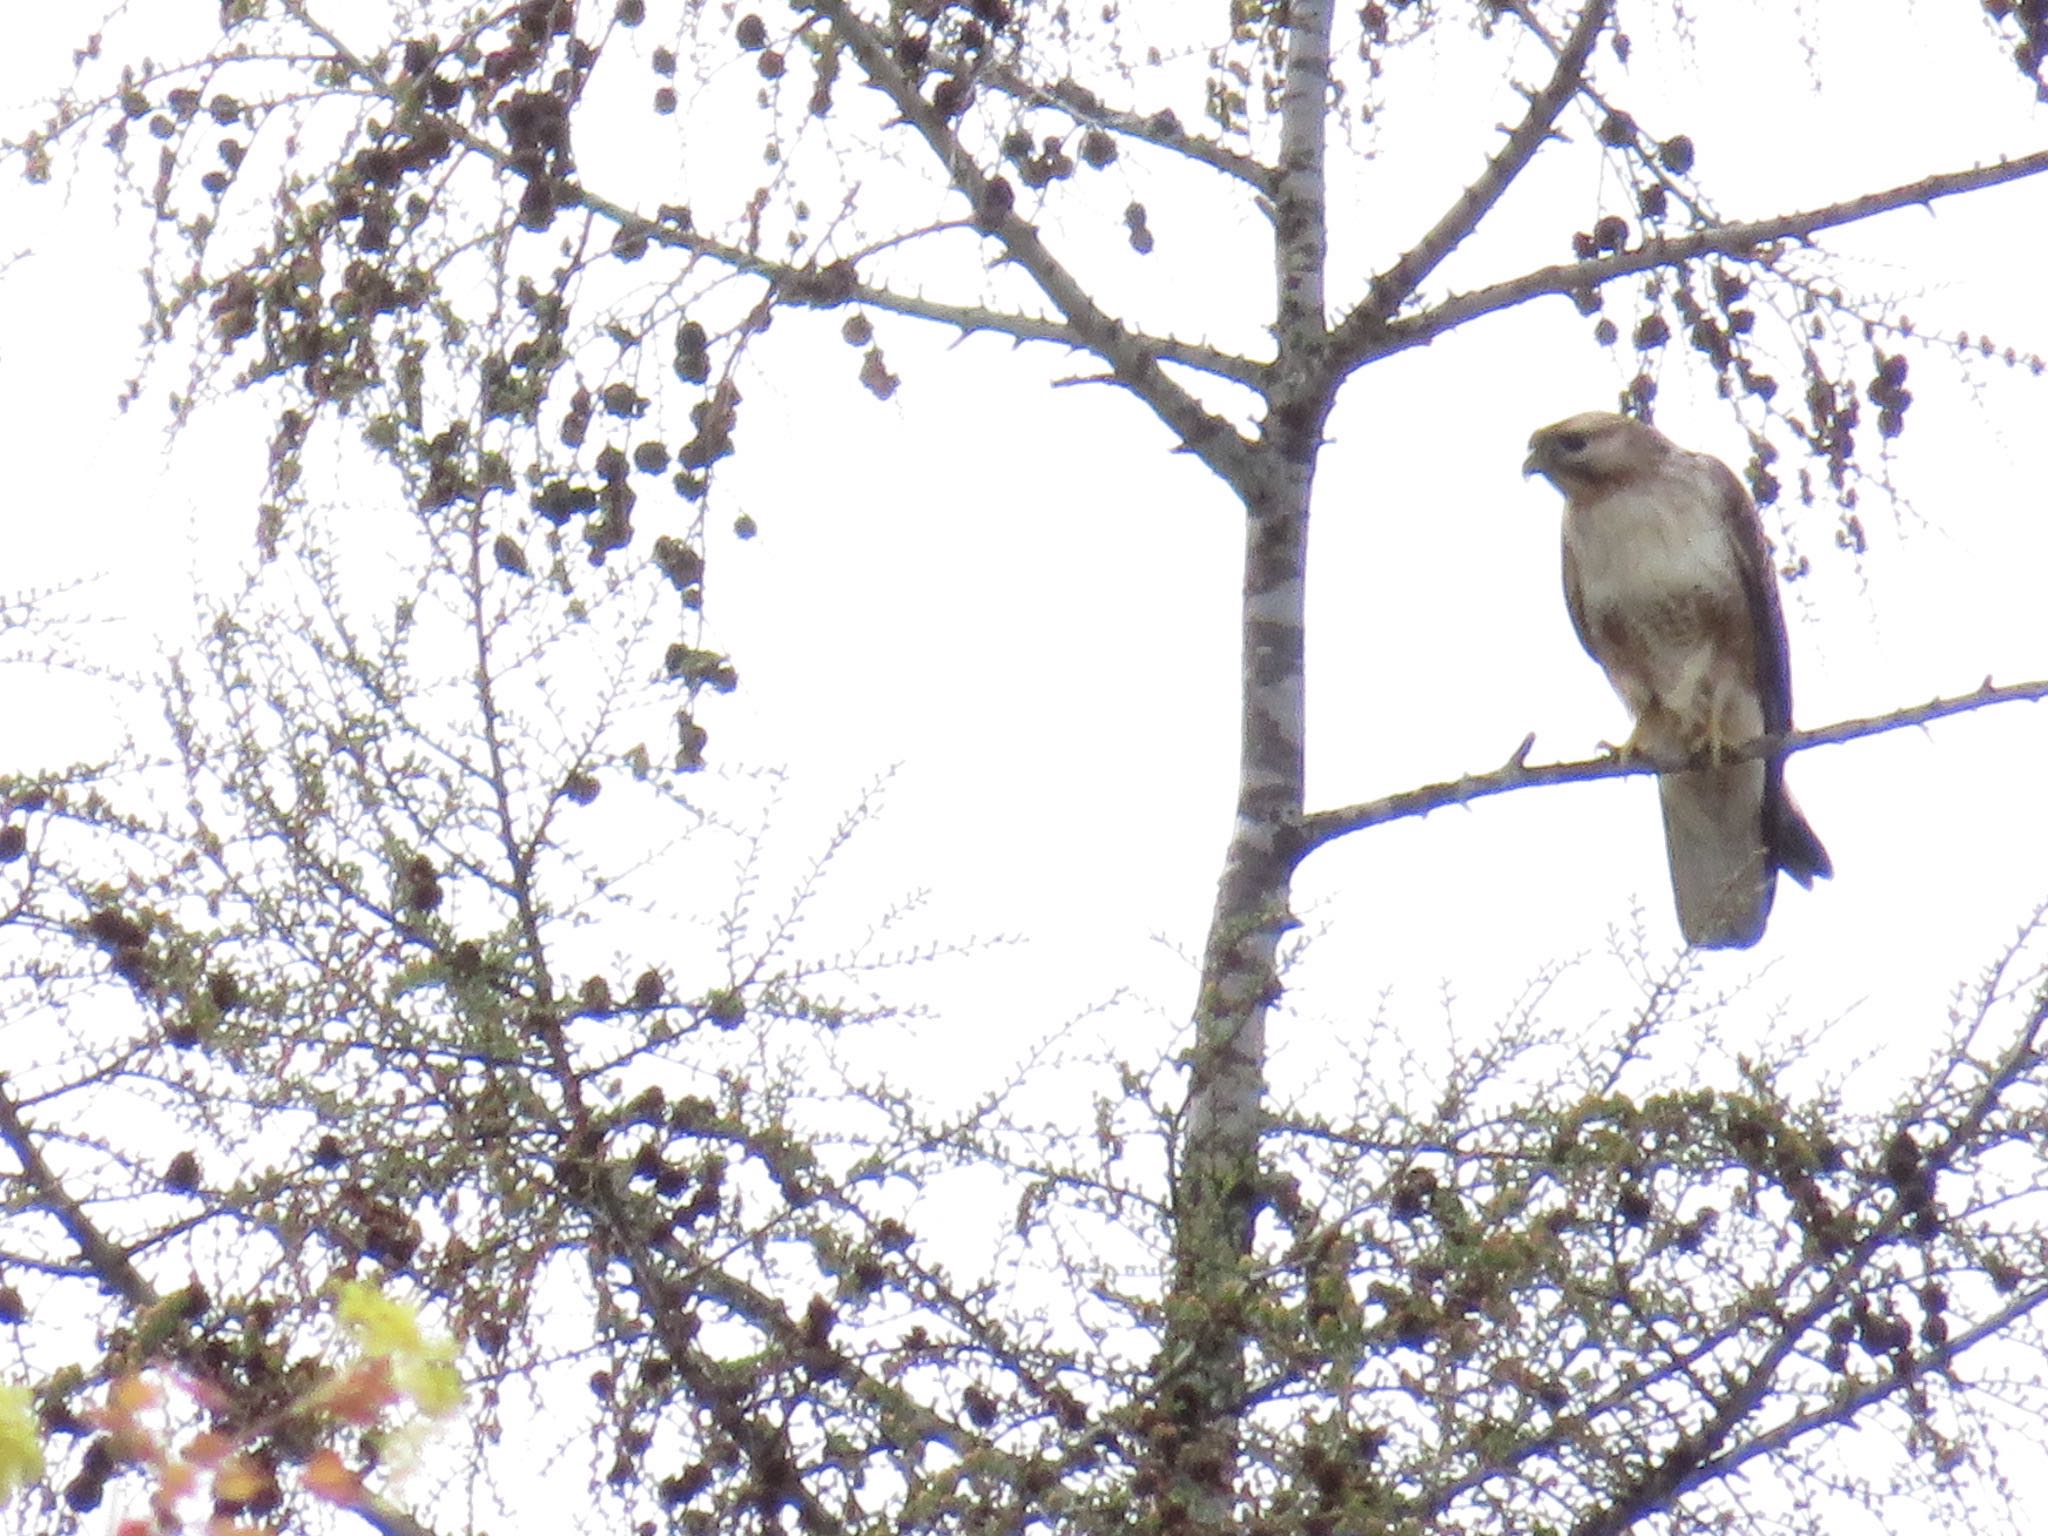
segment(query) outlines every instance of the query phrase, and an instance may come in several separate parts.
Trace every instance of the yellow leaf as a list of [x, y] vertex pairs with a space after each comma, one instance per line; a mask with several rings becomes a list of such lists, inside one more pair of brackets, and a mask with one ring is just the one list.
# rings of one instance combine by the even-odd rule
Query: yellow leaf
[[379, 1357], [414, 1357], [425, 1349], [414, 1308], [388, 1298], [369, 1282], [350, 1280], [341, 1285], [336, 1315], [365, 1353]]
[[421, 1330], [415, 1308], [392, 1300], [366, 1282], [350, 1281], [342, 1284], [336, 1313], [364, 1352], [374, 1359], [391, 1361], [392, 1379], [402, 1394], [412, 1399], [423, 1412], [436, 1417], [450, 1412], [460, 1405], [463, 1391], [455, 1367], [456, 1346], [450, 1337], [426, 1338]]
[[421, 1412], [433, 1417], [445, 1416], [460, 1407], [464, 1392], [458, 1374], [451, 1360], [429, 1358], [410, 1362], [400, 1372], [397, 1379], [400, 1389], [411, 1397]]
[[31, 1393], [26, 1386], [0, 1385], [0, 1502], [6, 1501], [19, 1488], [41, 1477], [44, 1463]]

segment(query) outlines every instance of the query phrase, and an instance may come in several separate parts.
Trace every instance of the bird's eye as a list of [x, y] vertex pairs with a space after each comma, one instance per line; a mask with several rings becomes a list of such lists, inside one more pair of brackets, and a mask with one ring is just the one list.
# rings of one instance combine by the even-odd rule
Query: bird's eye
[[1560, 447], [1566, 454], [1575, 455], [1584, 451], [1588, 444], [1588, 437], [1582, 433], [1568, 433], [1560, 436], [1557, 440]]

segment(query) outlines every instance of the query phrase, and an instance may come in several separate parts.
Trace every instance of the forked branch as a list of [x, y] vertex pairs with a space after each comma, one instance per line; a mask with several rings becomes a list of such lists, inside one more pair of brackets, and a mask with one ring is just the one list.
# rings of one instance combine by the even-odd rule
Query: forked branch
[[1159, 350], [1099, 308], [1085, 286], [1048, 248], [1036, 227], [1012, 207], [1013, 191], [1003, 178], [986, 174], [974, 163], [945, 113], [924, 97], [873, 25], [842, 0], [809, 0], [806, 8], [828, 22], [870, 81], [890, 99], [903, 121], [916, 131], [973, 209], [977, 227], [1001, 244], [1005, 256], [1029, 277], [1068, 324], [1081, 347], [1103, 359], [1116, 379], [1149, 407], [1200, 460], [1243, 496], [1256, 478], [1250, 447], [1238, 431], [1161, 370]]
[[1612, 11], [1612, 0], [1589, 0], [1560, 50], [1550, 79], [1530, 96], [1526, 113], [1476, 179], [1419, 241], [1373, 280], [1366, 300], [1336, 328], [1335, 349], [1341, 369], [1348, 357], [1365, 349], [1369, 338], [1411, 297], [1422, 282], [1476, 229], [1554, 131], [1557, 119], [1580, 89], [1591, 52]]

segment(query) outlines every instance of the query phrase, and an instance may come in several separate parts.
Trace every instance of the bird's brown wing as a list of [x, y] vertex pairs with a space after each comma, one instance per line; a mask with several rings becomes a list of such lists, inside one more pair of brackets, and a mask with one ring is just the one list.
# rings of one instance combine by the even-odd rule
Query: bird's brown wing
[[1718, 514], [1737, 558], [1753, 641], [1757, 691], [1766, 734], [1779, 735], [1790, 729], [1792, 717], [1788, 642], [1775, 571], [1762, 522], [1745, 487], [1726, 463], [1705, 454], [1688, 454], [1691, 463], [1712, 488]]
[[[1708, 455], [1690, 454], [1691, 462], [1713, 488], [1720, 516], [1738, 560], [1752, 635], [1756, 689], [1765, 734], [1780, 735], [1792, 729], [1789, 647], [1776, 574], [1763, 524], [1745, 487], [1727, 465]], [[1765, 836], [1772, 866], [1783, 870], [1804, 887], [1833, 873], [1827, 852], [1784, 787], [1782, 761], [1774, 758], [1766, 766]]]

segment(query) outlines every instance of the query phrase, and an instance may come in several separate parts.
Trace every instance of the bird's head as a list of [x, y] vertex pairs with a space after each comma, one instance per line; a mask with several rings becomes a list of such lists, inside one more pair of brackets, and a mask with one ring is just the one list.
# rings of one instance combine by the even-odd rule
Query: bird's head
[[1638, 471], [1668, 448], [1668, 442], [1651, 426], [1617, 414], [1587, 411], [1541, 429], [1532, 435], [1523, 468], [1525, 475], [1541, 474], [1563, 493], [1593, 489]]

